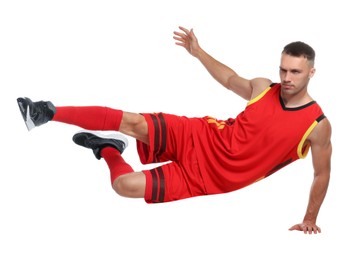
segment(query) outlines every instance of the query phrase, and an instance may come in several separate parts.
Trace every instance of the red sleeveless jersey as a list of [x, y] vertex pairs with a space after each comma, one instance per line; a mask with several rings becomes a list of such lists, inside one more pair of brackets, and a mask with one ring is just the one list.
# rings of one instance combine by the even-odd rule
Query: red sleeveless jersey
[[193, 132], [195, 147], [200, 169], [209, 194], [236, 190], [251, 184], [268, 176], [299, 158], [305, 158], [309, 149], [309, 145], [306, 141], [308, 136], [321, 119], [325, 117], [319, 105], [314, 101], [300, 107], [292, 108], [285, 107], [280, 95], [281, 84], [273, 84], [261, 94], [248, 102], [246, 108], [234, 119], [224, 121], [209, 117], [201, 118], [204, 122], [204, 129]]

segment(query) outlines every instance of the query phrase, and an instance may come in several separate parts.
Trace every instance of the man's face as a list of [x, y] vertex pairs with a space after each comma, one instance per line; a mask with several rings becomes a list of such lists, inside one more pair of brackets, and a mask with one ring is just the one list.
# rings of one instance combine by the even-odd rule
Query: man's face
[[310, 78], [314, 75], [315, 71], [312, 63], [308, 61], [306, 57], [300, 56], [302, 57], [296, 57], [283, 53], [281, 57], [281, 61], [279, 73], [282, 86], [282, 93], [288, 95], [295, 95], [302, 91], [302, 90], [306, 91], [306, 87], [308, 84]]

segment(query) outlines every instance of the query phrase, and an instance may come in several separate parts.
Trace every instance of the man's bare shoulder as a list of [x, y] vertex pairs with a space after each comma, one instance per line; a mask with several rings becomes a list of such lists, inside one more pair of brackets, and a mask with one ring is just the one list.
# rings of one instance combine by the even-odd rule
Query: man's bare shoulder
[[252, 95], [251, 99], [258, 96], [260, 94], [266, 89], [273, 83], [270, 79], [266, 78], [259, 77], [251, 80], [252, 91]]
[[316, 126], [308, 137], [308, 142], [309, 140], [312, 145], [315, 144], [324, 145], [329, 144], [331, 140], [332, 128], [331, 124], [327, 117], [326, 117], [320, 121]]

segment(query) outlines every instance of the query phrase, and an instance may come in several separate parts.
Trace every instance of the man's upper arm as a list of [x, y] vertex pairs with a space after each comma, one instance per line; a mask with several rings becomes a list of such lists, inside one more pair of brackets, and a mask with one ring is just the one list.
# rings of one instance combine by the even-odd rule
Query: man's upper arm
[[320, 121], [308, 138], [311, 144], [312, 157], [314, 170], [316, 175], [323, 174], [328, 174], [329, 176], [331, 165], [331, 156], [332, 152], [331, 135], [331, 126], [329, 120], [325, 117], [321, 122]]
[[258, 95], [262, 92], [272, 83], [271, 80], [264, 78], [255, 78], [251, 80], [246, 79], [241, 77], [237, 75], [233, 75], [235, 76], [230, 77], [228, 83], [228, 89], [232, 91], [243, 98], [247, 100], [250, 100]]

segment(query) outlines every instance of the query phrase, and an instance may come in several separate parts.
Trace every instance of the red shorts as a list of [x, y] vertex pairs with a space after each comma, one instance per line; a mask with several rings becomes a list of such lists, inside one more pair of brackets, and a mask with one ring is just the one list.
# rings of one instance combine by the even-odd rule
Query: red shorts
[[137, 141], [137, 148], [140, 160], [143, 164], [158, 163], [165, 163], [160, 166], [150, 170], [143, 170], [146, 177], [145, 201], [148, 203], [157, 203], [173, 201], [207, 194], [203, 180], [200, 171], [197, 159], [192, 136], [192, 127], [195, 123], [193, 118], [179, 116], [162, 113], [155, 113], [153, 114], [143, 114], [148, 124], [149, 138], [149, 145], [144, 144], [143, 142]]

